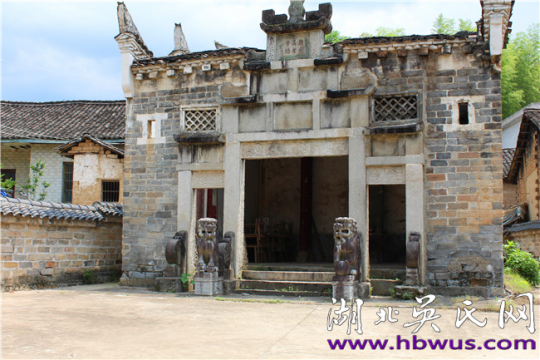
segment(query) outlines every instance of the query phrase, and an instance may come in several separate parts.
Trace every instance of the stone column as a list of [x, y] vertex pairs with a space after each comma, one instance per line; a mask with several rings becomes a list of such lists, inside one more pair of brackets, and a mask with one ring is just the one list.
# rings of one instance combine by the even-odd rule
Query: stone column
[[243, 234], [244, 212], [244, 180], [243, 162], [241, 158], [241, 144], [237, 141], [227, 141], [225, 148], [225, 175], [224, 198], [224, 209], [223, 213], [224, 221], [224, 226], [223, 233], [231, 231], [235, 233], [236, 237], [236, 241], [232, 244], [232, 277], [238, 277], [241, 273], [241, 269], [244, 264], [244, 238]]
[[192, 172], [190, 171], [178, 171], [178, 184], [177, 227], [177, 231], [187, 231], [187, 237], [188, 237], [186, 249], [186, 269], [187, 273], [191, 273], [194, 269], [195, 257], [196, 252], [195, 245], [195, 239], [192, 224], [192, 209], [193, 205]]
[[360, 282], [366, 282], [369, 275], [369, 250], [368, 241], [369, 237], [368, 224], [368, 208], [366, 178], [365, 149], [365, 143], [361, 128], [355, 128], [353, 136], [349, 138], [349, 217], [353, 218], [357, 220], [358, 228], [358, 232], [360, 235], [360, 249], [361, 255], [359, 259], [361, 270]]
[[406, 184], [406, 227], [407, 241], [409, 241], [409, 235], [412, 233], [416, 233], [420, 234], [420, 240], [419, 245], [420, 249], [419, 280], [420, 284], [417, 285], [425, 284], [425, 269], [426, 263], [425, 258], [426, 254], [425, 253], [426, 249], [424, 229], [424, 193], [423, 170], [423, 164], [407, 164], [405, 168]]

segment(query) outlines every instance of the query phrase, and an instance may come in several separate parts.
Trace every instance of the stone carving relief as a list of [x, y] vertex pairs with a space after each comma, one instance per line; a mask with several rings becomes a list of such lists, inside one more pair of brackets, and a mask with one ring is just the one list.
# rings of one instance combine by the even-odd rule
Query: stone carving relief
[[217, 220], [210, 218], [202, 218], [197, 221], [196, 232], [196, 243], [198, 256], [197, 265], [197, 273], [204, 273], [206, 272], [211, 273], [218, 271], [219, 261], [219, 249], [216, 236], [217, 226]]

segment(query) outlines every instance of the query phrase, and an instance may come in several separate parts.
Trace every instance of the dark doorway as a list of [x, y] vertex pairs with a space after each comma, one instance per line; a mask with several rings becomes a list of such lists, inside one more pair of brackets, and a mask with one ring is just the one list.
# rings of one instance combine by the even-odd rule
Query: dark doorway
[[249, 262], [331, 262], [333, 245], [333, 225], [335, 217], [348, 216], [348, 157], [319, 157], [246, 160], [245, 201], [244, 216], [246, 245]]
[[405, 193], [405, 185], [371, 185], [369, 188], [369, 252], [371, 264], [403, 264], [405, 267], [406, 245]]

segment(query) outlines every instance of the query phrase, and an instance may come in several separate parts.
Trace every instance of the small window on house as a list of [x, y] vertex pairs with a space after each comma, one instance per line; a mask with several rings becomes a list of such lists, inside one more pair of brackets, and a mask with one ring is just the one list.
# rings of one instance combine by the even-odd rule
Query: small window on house
[[148, 139], [155, 138], [156, 136], [156, 121], [152, 119], [153, 120], [148, 120], [147, 127]]
[[199, 109], [197, 110], [184, 110], [184, 126], [186, 131], [213, 131], [217, 130], [216, 120], [217, 118], [217, 109]]
[[373, 97], [373, 121], [377, 122], [398, 121], [417, 119], [418, 117], [418, 112], [417, 95], [398, 95], [396, 96]]
[[459, 114], [459, 123], [460, 125], [464, 125], [469, 124], [468, 103], [460, 103], [458, 104]]
[[[16, 179], [16, 169], [1, 169], [0, 172], [2, 176], [2, 181], [12, 180], [14, 182]], [[6, 194], [9, 197], [13, 198], [15, 193], [15, 186], [14, 186], [10, 189], [2, 189]]]
[[62, 202], [66, 203], [70, 203], [72, 202], [73, 180], [73, 163], [64, 162], [63, 165], [63, 183]]
[[119, 200], [119, 192], [120, 188], [118, 180], [103, 180], [102, 183], [102, 201], [107, 202], [118, 202]]

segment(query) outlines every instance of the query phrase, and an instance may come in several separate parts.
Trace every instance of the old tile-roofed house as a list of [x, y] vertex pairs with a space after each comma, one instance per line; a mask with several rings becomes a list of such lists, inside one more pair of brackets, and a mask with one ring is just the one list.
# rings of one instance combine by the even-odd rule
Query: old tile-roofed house
[[[27, 102], [1, 101], [2, 125], [0, 131], [2, 142], [2, 171], [6, 176], [14, 177], [19, 184], [24, 184], [29, 176], [29, 166], [41, 158], [46, 162], [44, 179], [51, 183], [46, 200], [71, 202], [72, 160], [61, 156], [52, 150], [59, 145], [80, 137], [85, 133], [89, 133], [94, 137], [111, 145], [123, 146], [125, 127], [125, 101], [121, 101], [66, 101], [37, 103]], [[13, 195], [20, 197], [17, 186]]]
[[[194, 223], [201, 217], [217, 218], [219, 234], [234, 233], [231, 272], [241, 288], [250, 281], [242, 271], [255, 261], [332, 261], [334, 219], [343, 215], [356, 219], [361, 237], [359, 281], [375, 284], [378, 270], [388, 267], [414, 275], [407, 282], [431, 287], [432, 293], [494, 295], [503, 295], [502, 227], [503, 179], [500, 80], [500, 58], [510, 30], [513, 1], [484, 0], [477, 32], [462, 32], [458, 34], [350, 39], [334, 44], [324, 44], [324, 35], [331, 30], [332, 5], [320, 4], [318, 10], [305, 12], [302, 0], [292, 0], [289, 14], [276, 15], [273, 9], [263, 11], [261, 29], [267, 34], [267, 49], [230, 48], [190, 53], [180, 26], [175, 27], [175, 48], [169, 57], [153, 57], [137, 31], [126, 31], [124, 24], [133, 22], [123, 2], [118, 7], [120, 34], [116, 37], [122, 57], [123, 90], [128, 104], [124, 183], [124, 242], [123, 267], [125, 283], [152, 285], [160, 278], [175, 275], [165, 258], [165, 247], [178, 231], [187, 231], [187, 273], [193, 270], [196, 256]], [[419, 238], [418, 258], [405, 266], [406, 251]]]
[[78, 204], [91, 204], [96, 201], [122, 202], [123, 168], [124, 151], [89, 134], [83, 134], [81, 137], [59, 147], [53, 150], [66, 157], [74, 160], [72, 180], [73, 181], [72, 198], [72, 202]]
[[[504, 179], [505, 187], [513, 186], [513, 192], [505, 188], [505, 202], [512, 206], [521, 206], [523, 214], [520, 219], [523, 223], [505, 226], [506, 239], [518, 241], [523, 249], [530, 252], [536, 257], [540, 257], [540, 194], [539, 190], [540, 184], [540, 163], [538, 150], [540, 145], [540, 109], [526, 108], [523, 111], [515, 152], [511, 160], [507, 174]], [[509, 210], [510, 215], [514, 212]]]

